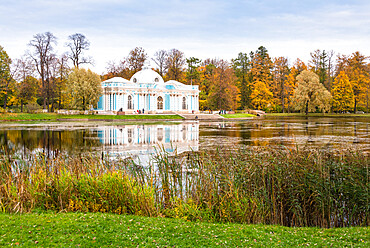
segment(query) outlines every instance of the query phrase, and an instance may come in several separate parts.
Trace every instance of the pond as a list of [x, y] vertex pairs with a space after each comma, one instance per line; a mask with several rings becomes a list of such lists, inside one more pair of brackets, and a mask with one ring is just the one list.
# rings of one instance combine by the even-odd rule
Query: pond
[[0, 128], [0, 152], [19, 157], [28, 156], [40, 152], [44, 152], [49, 156], [54, 156], [60, 153], [73, 154], [87, 152], [97, 152], [114, 157], [132, 157], [146, 163], [152, 154], [160, 147], [170, 153], [181, 153], [185, 151], [213, 149], [217, 146], [224, 146], [234, 148], [238, 146], [272, 146], [278, 149], [284, 146], [292, 147], [301, 146], [316, 147], [326, 149], [335, 149], [350, 146], [354, 146], [366, 152], [370, 152], [370, 135], [369, 130], [370, 118], [358, 118], [296, 117], [274, 118], [270, 117], [243, 121], [227, 122], [199, 122], [167, 123], [152, 125], [125, 124], [99, 123], [64, 122], [39, 124], [1, 123]]

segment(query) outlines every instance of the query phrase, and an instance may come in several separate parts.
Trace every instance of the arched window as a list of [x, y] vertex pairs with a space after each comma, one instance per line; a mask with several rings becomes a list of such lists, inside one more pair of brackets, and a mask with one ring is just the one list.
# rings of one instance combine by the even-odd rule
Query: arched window
[[130, 109], [134, 109], [132, 98], [132, 97], [130, 94], [128, 97], [128, 106], [127, 104], [128, 107], [126, 108]]
[[157, 76], [155, 79], [155, 82], [159, 82], [159, 78]]
[[183, 97], [182, 102], [182, 109], [185, 109], [183, 110], [187, 109], [186, 102], [186, 97]]
[[157, 108], [158, 110], [162, 110], [163, 108], [163, 99], [160, 95], [157, 99]]

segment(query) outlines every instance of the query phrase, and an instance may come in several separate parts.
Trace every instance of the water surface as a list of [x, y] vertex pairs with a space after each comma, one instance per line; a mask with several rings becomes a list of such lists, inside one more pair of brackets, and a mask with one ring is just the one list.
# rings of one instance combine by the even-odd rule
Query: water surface
[[148, 161], [150, 156], [160, 147], [171, 153], [179, 153], [192, 150], [204, 150], [213, 149], [217, 146], [225, 146], [233, 149], [237, 146], [270, 146], [278, 148], [300, 146], [327, 149], [336, 149], [348, 146], [353, 146], [370, 153], [370, 135], [369, 130], [370, 118], [351, 118], [347, 117], [339, 118], [311, 117], [280, 117], [231, 122], [197, 122], [169, 123], [154, 125], [112, 125], [112, 123], [85, 123], [79, 122], [35, 124], [27, 124], [17, 123], [13, 124], [1, 123], [0, 128], [0, 145], [1, 153], [17, 156], [25, 156], [42, 152], [50, 156], [54, 156], [63, 153], [71, 154], [89, 152], [99, 152], [114, 157], [126, 157], [130, 156], [143, 161]]

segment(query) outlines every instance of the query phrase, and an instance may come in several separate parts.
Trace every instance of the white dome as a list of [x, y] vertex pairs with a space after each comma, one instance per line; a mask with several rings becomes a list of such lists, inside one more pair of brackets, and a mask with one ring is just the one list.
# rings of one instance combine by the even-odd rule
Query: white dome
[[134, 83], [143, 84], [163, 84], [164, 82], [163, 78], [156, 72], [154, 70], [147, 68], [145, 68], [140, 71], [136, 72], [131, 78], [130, 81]]

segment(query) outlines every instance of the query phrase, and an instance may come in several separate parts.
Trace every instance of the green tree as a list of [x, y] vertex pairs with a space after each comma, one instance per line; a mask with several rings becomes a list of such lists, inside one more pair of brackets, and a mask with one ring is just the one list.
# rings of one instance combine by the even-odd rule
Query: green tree
[[332, 98], [330, 93], [321, 83], [318, 75], [311, 71], [306, 70], [302, 72], [297, 76], [297, 87], [294, 92], [293, 101], [295, 104], [295, 110], [305, 111], [306, 115], [310, 112], [315, 112], [317, 109], [325, 112], [330, 110], [330, 103]]
[[2, 46], [0, 46], [0, 89], [1, 99], [3, 102], [3, 108], [6, 109], [9, 95], [14, 87], [11, 86], [14, 84], [14, 80], [12, 76], [11, 69], [11, 65], [12, 61]]
[[201, 60], [197, 58], [193, 57], [188, 58], [190, 59], [186, 59], [186, 63], [188, 64], [188, 68], [186, 74], [187, 81], [191, 83], [188, 84], [193, 85], [193, 79], [198, 80], [199, 80], [199, 70], [198, 72], [199, 65], [201, 62]]
[[236, 59], [232, 59], [232, 66], [234, 70], [235, 74], [238, 79], [238, 84], [240, 92], [240, 105], [242, 109], [249, 108], [252, 106], [251, 101], [251, 84], [249, 74], [248, 74], [250, 69], [251, 63], [249, 57], [247, 53], [239, 53], [237, 58]]
[[337, 77], [336, 76], [335, 80], [333, 84], [332, 93], [333, 100], [332, 103], [333, 111], [340, 112], [348, 111], [352, 110], [354, 103], [354, 95], [351, 84], [350, 83], [348, 77], [345, 73], [344, 71], [341, 71]]
[[86, 70], [82, 68], [74, 68], [68, 77], [67, 86], [67, 93], [71, 99], [71, 107], [73, 108], [87, 110], [85, 109], [89, 109], [90, 105], [96, 106], [102, 93], [101, 83], [100, 76], [90, 70]]

